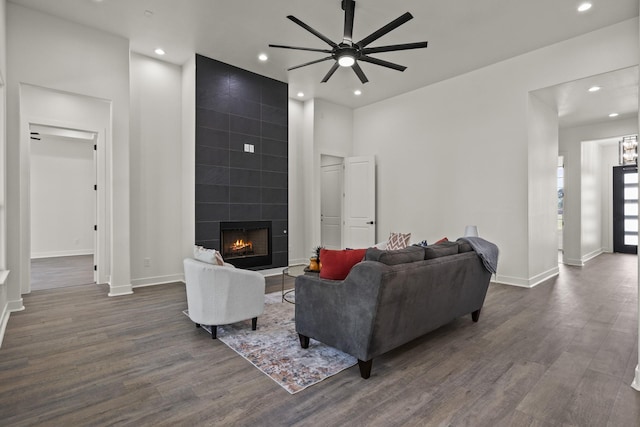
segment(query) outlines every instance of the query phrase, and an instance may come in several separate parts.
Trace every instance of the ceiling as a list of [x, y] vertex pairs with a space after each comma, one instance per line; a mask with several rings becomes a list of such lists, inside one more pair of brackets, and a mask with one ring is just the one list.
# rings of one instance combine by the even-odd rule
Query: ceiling
[[[617, 120], [632, 117], [638, 117], [638, 88], [639, 76], [638, 65], [623, 69], [557, 85], [531, 92], [548, 105], [557, 108], [559, 119], [559, 127], [571, 127], [610, 120]], [[593, 92], [588, 91], [593, 87], [599, 87], [600, 90]], [[610, 113], [618, 113], [617, 117], [609, 118]]]
[[[162, 59], [177, 64], [182, 64], [197, 53], [288, 83], [291, 98], [304, 91], [303, 100], [316, 97], [354, 108], [360, 107], [542, 47], [638, 16], [638, 0], [614, 0], [592, 0], [593, 8], [585, 13], [577, 13], [578, 0], [406, 0], [395, 2], [384, 0], [356, 0], [353, 38], [358, 41], [409, 10], [415, 18], [373, 43], [368, 47], [428, 40], [429, 48], [371, 55], [409, 67], [401, 72], [366, 63], [360, 64], [370, 81], [363, 86], [351, 69], [340, 68], [327, 83], [319, 83], [332, 64], [328, 61], [288, 72], [287, 68], [320, 58], [324, 55], [320, 53], [269, 48], [268, 43], [319, 48], [328, 48], [326, 44], [285, 17], [291, 14], [338, 43], [341, 39], [344, 16], [340, 0], [180, 0], [9, 0], [15, 3], [127, 38], [132, 51], [151, 56], [155, 48], [162, 47], [167, 53]], [[268, 62], [258, 61], [258, 53], [268, 53]], [[563, 106], [563, 110], [571, 110], [576, 118], [575, 107]], [[354, 89], [362, 89], [362, 96], [353, 95]], [[637, 69], [635, 95], [637, 112]], [[612, 91], [602, 91], [601, 97]]]

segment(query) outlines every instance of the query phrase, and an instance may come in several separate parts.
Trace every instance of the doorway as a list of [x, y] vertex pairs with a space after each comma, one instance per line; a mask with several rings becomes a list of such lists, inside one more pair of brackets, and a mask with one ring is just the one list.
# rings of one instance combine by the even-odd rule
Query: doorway
[[557, 208], [557, 227], [558, 241], [559, 261], [562, 262], [563, 242], [564, 218], [564, 193], [565, 189], [564, 180], [564, 156], [560, 155], [558, 158], [557, 175], [557, 197], [558, 201]]
[[112, 178], [110, 173], [112, 140], [111, 131], [111, 101], [24, 84], [20, 84], [20, 159], [21, 165], [19, 177], [20, 184], [19, 225], [20, 252], [16, 275], [20, 283], [20, 294], [30, 293], [31, 255], [31, 171], [31, 145], [30, 132], [38, 132], [37, 126], [42, 126], [52, 133], [56, 131], [76, 132], [75, 137], [80, 139], [89, 140], [93, 139], [93, 145], [88, 141], [88, 145], [93, 147], [95, 158], [95, 177], [93, 182], [89, 183], [89, 189], [95, 191], [96, 205], [96, 220], [90, 227], [97, 225], [94, 253], [98, 284], [109, 283], [111, 266], [111, 246]]
[[344, 171], [343, 158], [326, 155], [321, 155], [321, 213], [320, 217], [321, 225], [321, 246], [328, 249], [341, 249], [343, 245], [342, 233], [343, 215], [344, 175]]
[[39, 290], [96, 283], [95, 259], [97, 235], [96, 206], [97, 202], [95, 142], [96, 133], [52, 126], [30, 124], [30, 182], [31, 266], [31, 290]]
[[637, 165], [622, 165], [613, 168], [613, 238], [614, 252], [637, 254], [638, 236], [638, 170]]

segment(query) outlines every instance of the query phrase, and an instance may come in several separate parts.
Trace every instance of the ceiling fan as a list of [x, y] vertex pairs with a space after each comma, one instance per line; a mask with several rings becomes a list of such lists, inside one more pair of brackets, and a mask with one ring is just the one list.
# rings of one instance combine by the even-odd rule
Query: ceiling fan
[[269, 47], [328, 53], [329, 56], [289, 68], [288, 71], [332, 59], [336, 61], [321, 81], [326, 83], [340, 66], [352, 68], [362, 83], [369, 82], [357, 61], [367, 62], [400, 71], [404, 71], [407, 67], [369, 56], [368, 54], [422, 48], [427, 48], [427, 42], [408, 43], [375, 47], [366, 47], [371, 43], [405, 23], [414, 17], [407, 12], [356, 43], [352, 41], [352, 33], [354, 20], [355, 0], [342, 0], [342, 8], [345, 12], [343, 41], [339, 43], [334, 42], [319, 32], [292, 15], [288, 15], [287, 18], [327, 43], [332, 49], [323, 49], [270, 44]]

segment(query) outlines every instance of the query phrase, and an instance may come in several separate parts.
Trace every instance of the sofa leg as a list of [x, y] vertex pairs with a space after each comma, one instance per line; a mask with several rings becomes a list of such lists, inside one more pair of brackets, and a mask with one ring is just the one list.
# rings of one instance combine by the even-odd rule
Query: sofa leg
[[200, 328], [202, 326], [198, 323], [195, 323], [196, 328]]
[[361, 376], [364, 379], [368, 379], [370, 376], [372, 365], [373, 360], [365, 361], [358, 359], [358, 364]]
[[482, 309], [475, 310], [477, 311], [472, 312], [472, 318], [473, 322], [478, 322], [481, 310]]
[[307, 349], [309, 346], [309, 342], [310, 338], [301, 334], [299, 334], [298, 333], [301, 346], [303, 349]]
[[217, 326], [215, 325], [211, 325], [211, 333], [212, 339], [217, 339]]
[[257, 328], [257, 317], [253, 317], [255, 318], [252, 318], [252, 330], [254, 330], [254, 332]]

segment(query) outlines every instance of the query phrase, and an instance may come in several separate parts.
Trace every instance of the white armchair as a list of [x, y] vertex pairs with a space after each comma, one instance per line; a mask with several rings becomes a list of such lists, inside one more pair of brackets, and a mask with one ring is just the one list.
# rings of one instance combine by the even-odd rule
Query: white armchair
[[265, 280], [263, 275], [258, 272], [234, 268], [233, 266], [220, 266], [203, 262], [187, 257], [184, 261], [184, 268], [189, 318], [197, 325], [210, 325], [212, 338], [217, 339], [217, 326], [229, 324], [252, 318], [252, 329], [256, 331], [257, 323], [257, 317], [263, 313], [264, 308]]

